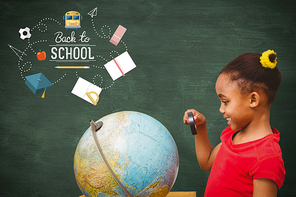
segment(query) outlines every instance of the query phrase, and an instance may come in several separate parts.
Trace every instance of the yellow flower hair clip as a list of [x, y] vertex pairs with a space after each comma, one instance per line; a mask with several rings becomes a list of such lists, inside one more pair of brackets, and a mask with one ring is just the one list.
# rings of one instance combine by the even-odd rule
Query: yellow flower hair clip
[[263, 52], [261, 57], [260, 58], [260, 63], [261, 63], [263, 67], [273, 69], [275, 68], [277, 63], [276, 59], [277, 59], [276, 53], [272, 50], [268, 50], [264, 52]]

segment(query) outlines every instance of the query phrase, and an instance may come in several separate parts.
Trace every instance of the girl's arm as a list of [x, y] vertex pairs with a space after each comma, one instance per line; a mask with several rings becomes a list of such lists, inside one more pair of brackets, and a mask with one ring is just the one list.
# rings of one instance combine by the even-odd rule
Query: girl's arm
[[263, 179], [254, 179], [253, 182], [253, 197], [275, 197], [277, 196], [277, 192], [278, 188], [275, 182], [269, 179], [265, 179], [261, 178]]
[[212, 146], [209, 140], [207, 132], [206, 122], [206, 118], [200, 113], [195, 110], [191, 109], [186, 111], [184, 115], [183, 120], [185, 124], [189, 124], [188, 119], [187, 112], [192, 112], [193, 114], [197, 130], [197, 134], [195, 136], [195, 143], [196, 155], [201, 169], [208, 171], [211, 170], [213, 163], [222, 143], [219, 143], [214, 149]]

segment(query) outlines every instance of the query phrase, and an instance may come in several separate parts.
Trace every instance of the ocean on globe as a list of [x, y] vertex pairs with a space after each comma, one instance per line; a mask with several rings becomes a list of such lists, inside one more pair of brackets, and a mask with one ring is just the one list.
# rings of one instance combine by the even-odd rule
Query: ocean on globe
[[[108, 115], [95, 122], [98, 123], [103, 123], [101, 128], [94, 132], [90, 126], [84, 133], [77, 146], [74, 157], [74, 171], [76, 180], [79, 187], [83, 194], [87, 197], [135, 196], [165, 197], [171, 189], [177, 177], [179, 165], [179, 159], [177, 147], [173, 138], [168, 130], [157, 120], [143, 113], [130, 111], [123, 111]], [[95, 137], [101, 149], [101, 154], [95, 140]], [[111, 168], [112, 175], [107, 165]], [[117, 184], [116, 177], [120, 184]], [[128, 195], [124, 189], [128, 191]]]

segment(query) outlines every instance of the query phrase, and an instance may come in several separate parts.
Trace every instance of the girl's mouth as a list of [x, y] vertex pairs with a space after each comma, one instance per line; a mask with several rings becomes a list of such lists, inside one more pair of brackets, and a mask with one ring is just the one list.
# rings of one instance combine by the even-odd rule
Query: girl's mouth
[[226, 123], [229, 125], [230, 125], [231, 119], [232, 118], [226, 118], [228, 122]]

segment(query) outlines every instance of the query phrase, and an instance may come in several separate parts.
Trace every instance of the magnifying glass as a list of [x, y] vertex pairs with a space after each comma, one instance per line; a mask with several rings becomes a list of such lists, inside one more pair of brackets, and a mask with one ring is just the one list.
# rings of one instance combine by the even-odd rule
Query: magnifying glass
[[191, 129], [192, 135], [196, 135], [197, 133], [196, 126], [194, 121], [194, 117], [192, 112], [188, 112], [187, 114], [189, 123]]

